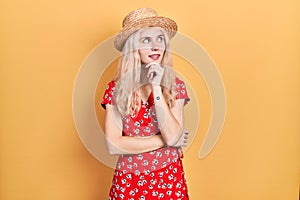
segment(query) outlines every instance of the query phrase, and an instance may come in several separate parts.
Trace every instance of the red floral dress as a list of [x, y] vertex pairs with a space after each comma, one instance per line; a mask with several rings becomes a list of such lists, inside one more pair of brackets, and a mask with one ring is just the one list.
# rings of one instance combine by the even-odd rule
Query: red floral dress
[[[144, 153], [127, 155], [120, 155], [117, 162], [109, 195], [109, 200], [154, 200], [156, 199], [185, 200], [189, 199], [182, 163], [182, 152], [180, 148], [166, 146], [159, 149]], [[141, 99], [141, 107], [139, 111], [136, 115], [127, 115], [122, 118], [123, 130], [123, 136], [149, 136], [157, 134], [160, 134], [158, 126], [154, 104], [153, 94], [151, 93], [147, 101], [145, 102]], [[175, 78], [176, 88], [176, 99], [185, 99], [185, 106], [190, 100], [187, 93], [186, 87], [184, 82], [178, 78]], [[105, 108], [106, 104], [114, 105], [113, 98], [115, 86], [115, 82], [113, 80], [107, 85], [101, 104]]]

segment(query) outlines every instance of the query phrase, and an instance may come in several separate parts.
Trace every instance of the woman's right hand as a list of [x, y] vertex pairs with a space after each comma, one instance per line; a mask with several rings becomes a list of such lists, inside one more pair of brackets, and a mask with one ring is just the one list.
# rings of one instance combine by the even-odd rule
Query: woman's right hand
[[187, 146], [188, 142], [188, 136], [189, 132], [188, 130], [184, 130], [183, 134], [181, 136], [177, 142], [174, 146], [175, 147]]

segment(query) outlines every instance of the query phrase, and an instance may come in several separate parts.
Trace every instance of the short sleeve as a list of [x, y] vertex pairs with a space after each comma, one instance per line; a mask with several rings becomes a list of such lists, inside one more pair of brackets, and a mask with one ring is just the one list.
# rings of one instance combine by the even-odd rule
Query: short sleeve
[[107, 104], [113, 105], [113, 98], [115, 87], [115, 83], [116, 82], [112, 81], [111, 82], [110, 81], [106, 87], [103, 97], [101, 101], [101, 106], [105, 109]]
[[188, 104], [188, 103], [190, 100], [190, 98], [189, 98], [185, 83], [183, 82], [185, 81], [183, 81], [177, 77], [175, 79], [176, 88], [175, 91], [175, 96], [176, 100], [179, 99], [184, 99], [184, 105]]

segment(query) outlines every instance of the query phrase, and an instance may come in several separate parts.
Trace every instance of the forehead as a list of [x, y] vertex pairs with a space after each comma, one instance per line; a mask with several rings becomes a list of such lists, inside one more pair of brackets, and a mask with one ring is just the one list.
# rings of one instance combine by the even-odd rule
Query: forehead
[[140, 35], [141, 37], [148, 36], [155, 36], [164, 34], [161, 28], [157, 27], [148, 27], [150, 28], [145, 28], [140, 30]]

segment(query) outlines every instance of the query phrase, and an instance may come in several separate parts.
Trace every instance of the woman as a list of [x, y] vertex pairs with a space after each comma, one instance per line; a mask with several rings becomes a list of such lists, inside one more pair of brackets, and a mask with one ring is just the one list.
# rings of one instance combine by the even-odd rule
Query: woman
[[184, 131], [183, 124], [183, 108], [189, 101], [184, 82], [174, 75], [171, 56], [169, 50], [169, 39], [173, 37], [177, 30], [177, 25], [173, 20], [163, 17], [159, 17], [155, 11], [149, 8], [141, 8], [130, 13], [124, 18], [122, 31], [115, 37], [114, 46], [122, 53], [117, 74], [107, 87], [101, 103], [106, 110], [105, 119], [105, 131], [107, 147], [110, 154], [119, 156], [110, 191], [109, 199], [150, 199], [189, 199], [182, 164], [182, 155], [181, 146], [186, 146], [188, 132]]

